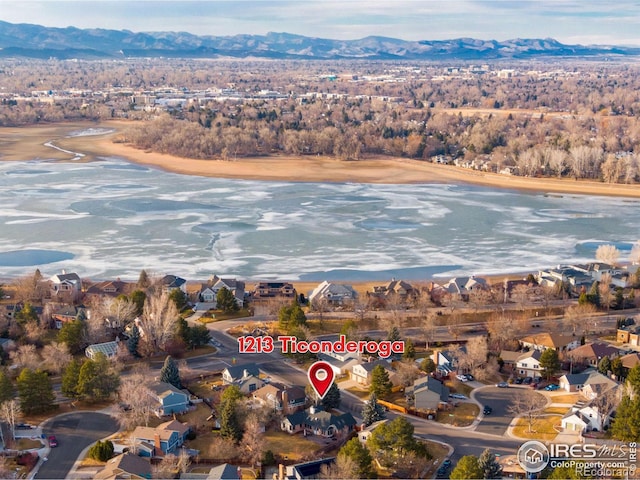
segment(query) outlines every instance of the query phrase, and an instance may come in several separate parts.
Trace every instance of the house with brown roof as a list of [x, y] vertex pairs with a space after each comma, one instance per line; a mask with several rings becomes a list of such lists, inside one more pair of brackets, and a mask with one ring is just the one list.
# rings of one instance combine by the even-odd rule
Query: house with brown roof
[[253, 399], [271, 408], [277, 412], [283, 412], [283, 414], [290, 414], [304, 409], [307, 399], [306, 394], [303, 388], [296, 386], [289, 387], [276, 384], [268, 384], [257, 390], [252, 393]]
[[251, 294], [251, 298], [253, 302], [264, 302], [274, 298], [287, 299], [295, 299], [297, 296], [297, 291], [290, 282], [258, 282], [255, 286]]
[[150, 427], [137, 426], [132, 435], [133, 441], [135, 445], [141, 444], [144, 448], [138, 449], [140, 456], [163, 456], [167, 454], [175, 454], [183, 444], [190, 430], [189, 426], [176, 420], [173, 420], [163, 423], [154, 428]]
[[97, 472], [93, 478], [97, 480], [107, 480], [126, 479], [139, 480], [152, 478], [151, 465], [149, 461], [137, 455], [130, 453], [123, 453], [107, 461], [106, 465], [101, 471]]
[[84, 295], [90, 299], [95, 298], [110, 297], [114, 298], [123, 294], [128, 295], [133, 289], [134, 284], [124, 282], [119, 279], [115, 280], [105, 281], [95, 283], [89, 286]]
[[373, 301], [375, 305], [382, 307], [393, 298], [397, 299], [403, 302], [411, 302], [420, 292], [410, 284], [402, 280], [396, 280], [395, 278], [385, 285], [374, 286], [371, 292], [367, 292], [367, 296]]
[[553, 349], [559, 352], [562, 352], [572, 350], [576, 348], [580, 345], [580, 339], [577, 337], [566, 335], [554, 334], [546, 332], [541, 334], [531, 335], [523, 338], [519, 341], [523, 346], [532, 349], [540, 350]]
[[600, 360], [607, 356], [610, 359], [617, 358], [620, 354], [620, 350], [617, 348], [607, 343], [601, 342], [595, 342], [583, 345], [582, 345], [568, 352], [567, 356], [575, 362], [578, 363], [583, 363], [592, 366], [597, 366]]

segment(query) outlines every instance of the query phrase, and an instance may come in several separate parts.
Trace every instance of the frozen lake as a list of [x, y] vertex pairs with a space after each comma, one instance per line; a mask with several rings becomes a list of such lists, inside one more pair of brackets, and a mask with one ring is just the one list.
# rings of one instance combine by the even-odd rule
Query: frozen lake
[[250, 279], [356, 280], [397, 278], [420, 279], [428, 277], [530, 270], [567, 262], [591, 260], [599, 243], [615, 243], [625, 254], [640, 236], [640, 200], [559, 194], [536, 194], [460, 185], [386, 185], [298, 183], [243, 181], [184, 176], [135, 165], [115, 158], [92, 163], [0, 162], [0, 276], [20, 275], [39, 267], [46, 276], [64, 268], [90, 278], [137, 278], [141, 269], [202, 279], [214, 274]]

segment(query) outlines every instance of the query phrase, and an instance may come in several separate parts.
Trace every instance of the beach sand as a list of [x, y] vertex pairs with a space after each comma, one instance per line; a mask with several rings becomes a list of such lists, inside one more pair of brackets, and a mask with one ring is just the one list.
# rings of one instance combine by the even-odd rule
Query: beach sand
[[[82, 122], [44, 126], [12, 128], [0, 128], [0, 160], [27, 160], [45, 158], [60, 160], [70, 160], [72, 156], [42, 145], [50, 140], [63, 149], [87, 154], [83, 161], [89, 161], [101, 157], [119, 157], [137, 163], [181, 174], [225, 178], [275, 181], [376, 183], [393, 184], [422, 183], [471, 184], [500, 188], [541, 192], [631, 197], [640, 198], [640, 186], [560, 179], [517, 177], [476, 171], [468, 169], [400, 158], [379, 157], [355, 161], [342, 161], [330, 157], [316, 156], [293, 157], [284, 155], [253, 158], [240, 158], [228, 161], [218, 160], [199, 160], [142, 151], [125, 144], [112, 142], [115, 136], [131, 123], [125, 121], [107, 121], [98, 123]], [[81, 128], [113, 128], [113, 133], [96, 136], [73, 137], [67, 138], [68, 133]]]

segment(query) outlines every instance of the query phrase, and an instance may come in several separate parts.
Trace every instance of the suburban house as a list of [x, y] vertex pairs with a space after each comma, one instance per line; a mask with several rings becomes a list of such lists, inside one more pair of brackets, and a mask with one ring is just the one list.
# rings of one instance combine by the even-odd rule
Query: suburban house
[[358, 353], [350, 353], [342, 355], [333, 353], [320, 353], [317, 355], [319, 360], [327, 362], [331, 367], [335, 375], [339, 376], [348, 374], [352, 371], [353, 367], [361, 363]]
[[291, 283], [287, 282], [258, 282], [255, 286], [251, 296], [253, 302], [267, 301], [274, 298], [289, 299], [294, 300], [297, 296], [297, 292]]
[[357, 292], [349, 285], [339, 284], [323, 281], [310, 293], [308, 298], [310, 303], [312, 306], [317, 305], [318, 302], [324, 301], [328, 304], [338, 306], [353, 303], [357, 296]]
[[259, 368], [254, 362], [250, 364], [238, 365], [230, 366], [224, 369], [222, 375], [223, 383], [229, 385], [229, 384], [238, 383], [245, 379], [250, 377], [254, 377], [258, 378], [260, 373]]
[[62, 274], [53, 275], [48, 281], [50, 294], [52, 299], [58, 301], [66, 301], [71, 302], [75, 301], [79, 298], [82, 291], [82, 283], [80, 277], [75, 273], [70, 273], [68, 274], [63, 270]]
[[85, 348], [85, 355], [94, 361], [96, 354], [100, 353], [104, 354], [108, 358], [112, 358], [116, 356], [118, 352], [118, 348], [120, 343], [118, 340], [113, 341], [90, 345]]
[[[583, 390], [586, 386], [590, 385], [590, 391], [594, 392], [597, 390], [607, 390], [612, 387], [618, 385], [615, 381], [603, 375], [593, 368], [590, 368], [579, 374], [566, 374], [559, 378], [559, 384], [560, 388], [568, 392], [575, 392]], [[598, 384], [602, 385], [602, 387], [593, 387]]]
[[358, 433], [358, 439], [362, 444], [366, 445], [367, 442], [373, 431], [380, 425], [386, 423], [389, 419], [383, 419], [361, 429]]
[[444, 383], [430, 376], [417, 378], [414, 382], [413, 388], [406, 394], [413, 397], [413, 401], [415, 409], [432, 410], [437, 410], [441, 403], [447, 403], [449, 398], [449, 388], [444, 385]]
[[64, 324], [75, 320], [79, 317], [86, 316], [88, 311], [83, 307], [77, 307], [72, 305], [62, 304], [57, 307], [51, 314], [52, 321], [55, 322], [56, 329], [61, 329]]
[[524, 347], [543, 351], [551, 348], [559, 352], [563, 352], [572, 350], [576, 348], [580, 345], [580, 339], [577, 337], [566, 335], [562, 335], [545, 332], [540, 334], [532, 335], [523, 338], [519, 341]]
[[631, 325], [629, 326], [618, 328], [616, 338], [618, 342], [635, 346], [640, 346], [640, 326]]
[[588, 344], [582, 345], [571, 351], [566, 355], [576, 363], [583, 363], [592, 366], [597, 366], [600, 360], [607, 356], [610, 360], [620, 355], [619, 349], [607, 343], [601, 342], [594, 342]]
[[161, 424], [154, 428], [150, 427], [137, 426], [132, 435], [134, 444], [146, 447], [139, 450], [139, 455], [152, 457], [161, 456], [168, 454], [176, 454], [178, 450], [183, 444], [190, 430], [189, 426], [176, 420], [172, 420]]
[[164, 382], [156, 382], [149, 386], [153, 396], [158, 401], [158, 405], [155, 411], [156, 415], [161, 416], [170, 415], [174, 413], [182, 413], [188, 411], [189, 401], [189, 396], [185, 393], [172, 385]]
[[376, 366], [382, 365], [389, 374], [389, 379], [393, 382], [396, 376], [389, 361], [382, 359], [361, 363], [354, 365], [351, 371], [351, 379], [362, 385], [369, 385], [371, 380], [371, 373]]
[[[441, 376], [446, 376], [453, 372], [457, 371], [458, 365], [455, 352], [448, 350], [437, 350], [432, 354], [432, 358], [436, 366], [436, 370]], [[460, 352], [466, 352], [466, 349], [463, 345], [460, 349]]]
[[105, 281], [96, 283], [89, 286], [85, 292], [85, 297], [90, 299], [95, 298], [111, 297], [114, 298], [122, 294], [128, 295], [132, 289], [132, 284], [118, 280], [112, 281]]
[[175, 290], [180, 289], [183, 293], [187, 294], [187, 281], [180, 277], [173, 275], [165, 275], [161, 280], [161, 284], [164, 291], [170, 293]]
[[538, 377], [542, 377], [542, 371], [540, 365], [540, 358], [542, 354], [540, 350], [530, 350], [530, 351], [520, 354], [517, 358], [515, 367], [517, 372], [520, 376]]
[[602, 412], [602, 414], [597, 406], [591, 404], [586, 406], [575, 406], [568, 412], [564, 416], [561, 421], [562, 428], [566, 430], [581, 432], [594, 431], [603, 431], [604, 427], [609, 424], [609, 415]]
[[237, 304], [239, 308], [243, 308], [245, 299], [245, 283], [234, 279], [223, 279], [214, 275], [207, 283], [202, 285], [198, 297], [200, 302], [214, 304], [214, 309], [216, 306], [218, 292], [223, 288], [225, 288], [231, 292], [234, 296]]
[[318, 407], [311, 407], [310, 409], [285, 416], [281, 423], [281, 429], [286, 432], [292, 434], [302, 431], [304, 435], [313, 435], [326, 437], [328, 438], [340, 434], [347, 434], [354, 430], [356, 422], [351, 413], [345, 413], [338, 416], [322, 410]]
[[235, 382], [241, 392], [245, 394], [249, 394], [254, 392], [263, 387], [265, 384], [264, 380], [263, 380], [258, 377], [253, 375], [249, 375]]
[[[303, 480], [323, 478], [322, 474], [323, 472], [323, 467], [332, 465], [335, 461], [335, 457], [331, 457], [288, 466], [284, 467], [284, 465], [280, 464], [279, 469], [279, 473], [277, 476], [277, 480]], [[274, 479], [276, 476], [274, 473]]]
[[108, 460], [103, 469], [97, 472], [93, 478], [97, 480], [107, 480], [126, 479], [139, 480], [152, 478], [152, 473], [150, 461], [137, 455], [130, 453], [123, 453]]
[[382, 307], [393, 298], [406, 302], [414, 299], [418, 295], [419, 291], [410, 284], [402, 280], [396, 280], [394, 277], [387, 285], [375, 286], [373, 287], [373, 291], [367, 292], [367, 296], [373, 300], [378, 307]]
[[456, 277], [452, 278], [446, 283], [442, 285], [442, 286], [447, 293], [452, 295], [456, 295], [463, 299], [468, 299], [470, 294], [474, 291], [479, 290], [486, 290], [489, 288], [485, 279], [473, 276], [468, 277]]
[[553, 269], [539, 271], [535, 278], [540, 286], [549, 287], [556, 287], [561, 284], [571, 286], [574, 293], [577, 293], [581, 288], [589, 289], [593, 281], [592, 276], [583, 270], [568, 266], [558, 266]]
[[211, 469], [206, 477], [206, 480], [240, 480], [242, 477], [241, 468], [239, 467], [225, 463], [212, 468]]
[[624, 371], [623, 377], [625, 377], [625, 379], [628, 374], [629, 370], [639, 363], [640, 363], [640, 353], [634, 352], [620, 357]]
[[624, 271], [622, 269], [606, 263], [598, 262], [592, 262], [587, 264], [581, 264], [573, 265], [573, 269], [583, 272], [588, 275], [595, 281], [601, 282], [603, 275], [607, 274], [612, 277], [621, 275]]
[[507, 350], [501, 350], [499, 357], [504, 361], [504, 366], [509, 368], [515, 371], [517, 361], [520, 356], [522, 356], [522, 352], [511, 351]]
[[268, 406], [277, 412], [282, 412], [285, 414], [290, 414], [304, 409], [307, 400], [305, 392], [303, 388], [295, 386], [291, 387], [281, 386], [277, 384], [268, 384], [253, 392], [252, 398], [264, 405]]

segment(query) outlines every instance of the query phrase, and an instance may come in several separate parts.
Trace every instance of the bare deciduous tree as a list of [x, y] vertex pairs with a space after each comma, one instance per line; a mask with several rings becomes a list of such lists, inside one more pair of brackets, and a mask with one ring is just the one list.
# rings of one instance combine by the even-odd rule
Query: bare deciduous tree
[[34, 345], [27, 344], [19, 346], [16, 350], [10, 353], [10, 357], [14, 365], [16, 365], [18, 369], [28, 368], [32, 370], [38, 369], [42, 363], [42, 360], [36, 350]]
[[352, 457], [344, 455], [338, 455], [334, 463], [327, 465], [322, 465], [320, 473], [320, 478], [328, 480], [356, 479], [359, 478], [358, 471], [358, 466]]
[[528, 426], [528, 432], [532, 433], [535, 422], [542, 414], [545, 408], [546, 402], [543, 396], [530, 390], [520, 390], [517, 394], [512, 397], [511, 404], [508, 408], [507, 411], [517, 417], [523, 418]]
[[145, 301], [143, 314], [140, 320], [139, 327], [141, 331], [141, 337], [150, 352], [154, 353], [159, 351], [164, 347], [165, 343], [173, 337], [175, 330], [175, 325], [178, 318], [178, 312], [174, 302], [170, 298], [167, 292], [162, 293], [149, 296]]
[[143, 424], [147, 427], [157, 405], [157, 402], [148, 386], [153, 377], [148, 369], [135, 372], [128, 376], [122, 378], [118, 392], [121, 405], [118, 413], [118, 417], [122, 425], [126, 428], [131, 428], [136, 425]]
[[614, 245], [606, 244], [604, 245], [600, 245], [597, 249], [595, 255], [596, 260], [605, 263], [616, 266], [620, 256], [620, 252]]
[[50, 344], [44, 346], [42, 350], [42, 355], [43, 363], [50, 372], [59, 373], [63, 371], [73, 358], [69, 351], [67, 344], [55, 341]]
[[244, 448], [244, 453], [246, 461], [253, 467], [258, 463], [262, 455], [265, 443], [263, 432], [263, 427], [260, 423], [255, 415], [251, 415], [245, 423], [245, 428], [241, 443]]
[[[0, 418], [5, 421], [8, 425], [10, 429], [12, 437], [11, 436], [12, 440], [15, 440], [15, 428], [16, 420], [20, 414], [20, 405], [18, 400], [13, 399], [3, 402], [0, 406]], [[0, 477], [1, 478], [10, 478], [8, 477]]]
[[600, 298], [600, 303], [607, 308], [607, 312], [616, 299], [615, 293], [611, 287], [611, 276], [608, 272], [602, 275], [600, 281], [598, 285], [598, 291]]

